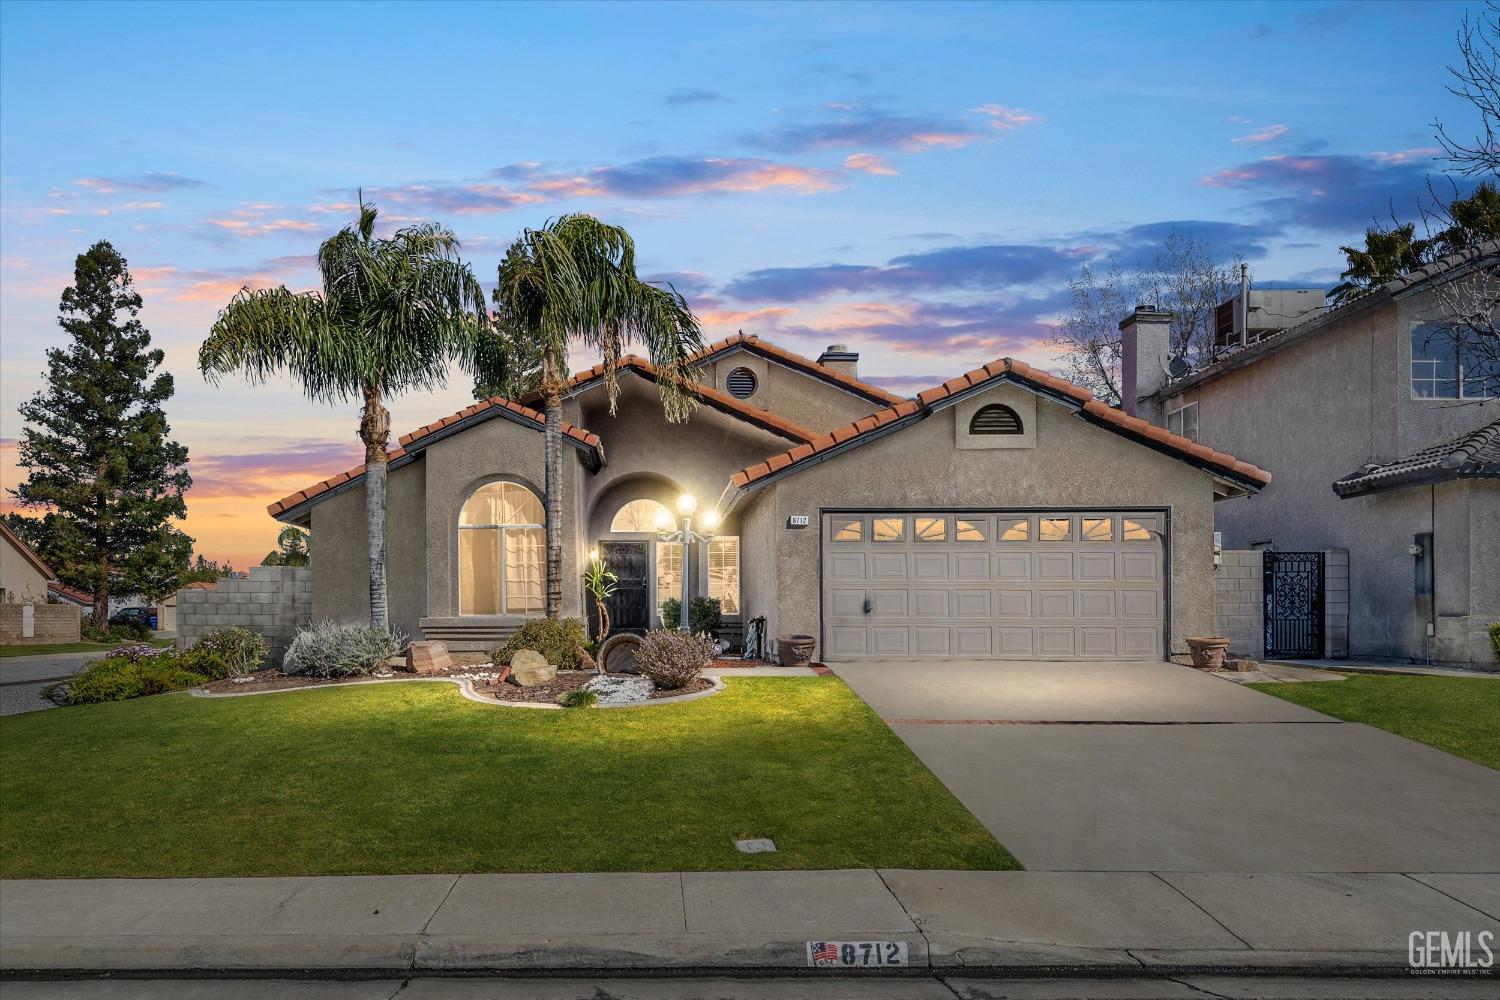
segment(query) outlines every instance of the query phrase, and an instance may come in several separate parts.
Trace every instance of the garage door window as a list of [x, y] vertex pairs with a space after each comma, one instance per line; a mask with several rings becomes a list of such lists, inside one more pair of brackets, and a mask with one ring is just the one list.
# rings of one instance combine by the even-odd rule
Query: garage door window
[[1114, 537], [1113, 528], [1113, 519], [1108, 517], [1100, 518], [1092, 518], [1084, 517], [1082, 521], [1082, 538], [1086, 541], [1113, 541]]
[[1152, 541], [1153, 533], [1158, 530], [1156, 518], [1142, 518], [1138, 519], [1126, 518], [1122, 520], [1122, 537], [1124, 541]]
[[872, 540], [878, 542], [898, 542], [904, 540], [904, 519], [899, 517], [893, 518], [885, 518], [877, 517], [872, 520]]
[[987, 541], [987, 522], [978, 520], [956, 519], [955, 524], [955, 540], [961, 542], [982, 542]]
[[1001, 542], [1024, 542], [1030, 539], [1030, 523], [1028, 518], [1006, 520], [1002, 518], [1000, 523], [1001, 527], [1000, 538]]
[[1040, 541], [1068, 541], [1071, 536], [1071, 518], [1039, 518], [1039, 529], [1038, 536]]
[[927, 542], [942, 542], [947, 540], [947, 519], [943, 517], [917, 517], [915, 521], [915, 536], [918, 541]]
[[863, 521], [858, 518], [835, 518], [830, 521], [830, 540], [834, 542], [860, 542], [863, 538]]

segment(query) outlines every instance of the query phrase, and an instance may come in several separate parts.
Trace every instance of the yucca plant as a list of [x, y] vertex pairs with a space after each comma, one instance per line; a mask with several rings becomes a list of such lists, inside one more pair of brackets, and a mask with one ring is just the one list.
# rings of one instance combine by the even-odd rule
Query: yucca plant
[[388, 628], [385, 513], [389, 413], [383, 400], [404, 391], [440, 387], [454, 361], [472, 370], [490, 325], [483, 288], [458, 256], [459, 243], [453, 233], [433, 223], [401, 229], [389, 238], [374, 238], [377, 209], [361, 200], [359, 220], [322, 243], [318, 255], [322, 292], [292, 293], [284, 287], [253, 291], [244, 287], [221, 312], [199, 351], [200, 370], [211, 383], [237, 370], [255, 384], [285, 372], [299, 381], [308, 398], [326, 402], [363, 401], [358, 435], [365, 446], [365, 479], [369, 572], [369, 616], [372, 627]]

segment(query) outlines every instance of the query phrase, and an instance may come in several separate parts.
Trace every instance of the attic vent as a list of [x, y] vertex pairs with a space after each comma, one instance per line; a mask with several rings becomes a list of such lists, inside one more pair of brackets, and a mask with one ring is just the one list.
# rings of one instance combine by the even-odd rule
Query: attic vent
[[755, 374], [747, 368], [740, 367], [731, 371], [726, 379], [726, 387], [731, 395], [739, 399], [746, 399], [755, 393], [758, 384]]
[[969, 425], [969, 434], [975, 435], [1023, 434], [1022, 422], [1018, 414], [1011, 408], [1002, 404], [991, 404], [983, 407], [974, 414]]

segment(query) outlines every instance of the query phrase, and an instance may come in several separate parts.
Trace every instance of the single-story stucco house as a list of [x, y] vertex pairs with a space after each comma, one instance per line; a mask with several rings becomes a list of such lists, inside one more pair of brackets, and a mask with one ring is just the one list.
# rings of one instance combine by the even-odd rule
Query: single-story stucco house
[[[1269, 473], [1107, 406], [1076, 386], [1017, 361], [1003, 358], [906, 400], [857, 378], [857, 355], [836, 344], [814, 362], [754, 336], [740, 335], [709, 346], [698, 359], [700, 405], [685, 424], [664, 420], [650, 363], [631, 356], [620, 363], [618, 408], [611, 414], [601, 367], [574, 376], [565, 397], [567, 457], [562, 478], [563, 613], [581, 617], [588, 606], [580, 578], [594, 551], [620, 576], [610, 612], [618, 630], [656, 626], [661, 600], [680, 593], [683, 547], [657, 538], [657, 513], [688, 493], [722, 519], [713, 538], [687, 553], [693, 592], [719, 598], [729, 632], [763, 616], [768, 636], [806, 633], [818, 639], [820, 659], [927, 658], [1160, 659], [1213, 628], [1213, 503], [1254, 493], [1269, 483]], [[404, 436], [390, 455], [388, 570], [391, 619], [413, 637], [439, 639], [458, 649], [492, 648], [527, 617], [543, 614], [544, 583], [542, 414], [522, 403], [492, 397]], [[358, 621], [367, 617], [363, 469], [357, 467], [270, 505], [272, 516], [314, 533], [313, 618]]]

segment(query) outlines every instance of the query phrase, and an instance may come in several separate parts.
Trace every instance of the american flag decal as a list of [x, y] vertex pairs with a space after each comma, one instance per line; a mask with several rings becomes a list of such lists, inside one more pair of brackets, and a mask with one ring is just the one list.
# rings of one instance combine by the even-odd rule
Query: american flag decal
[[838, 964], [838, 949], [836, 944], [820, 941], [808, 943], [810, 963], [816, 966], [833, 965]]

